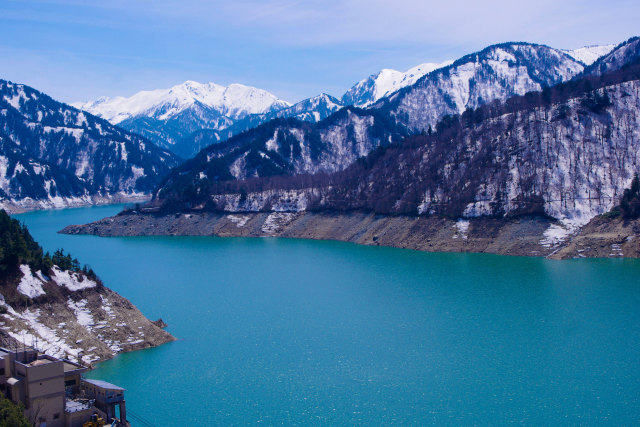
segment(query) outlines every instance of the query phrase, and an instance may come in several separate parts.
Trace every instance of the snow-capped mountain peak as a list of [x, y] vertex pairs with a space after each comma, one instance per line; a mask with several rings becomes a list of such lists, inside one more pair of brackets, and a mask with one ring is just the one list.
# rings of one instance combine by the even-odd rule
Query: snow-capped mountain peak
[[593, 46], [587, 46], [580, 48], [572, 50], [564, 50], [565, 53], [577, 60], [580, 61], [586, 65], [590, 65], [592, 64], [601, 57], [609, 53], [614, 49], [615, 45], [595, 45]]
[[227, 87], [213, 83], [202, 83], [189, 80], [181, 84], [167, 89], [159, 89], [139, 92], [130, 97], [124, 97], [120, 96], [112, 98], [102, 97], [94, 101], [73, 104], [74, 106], [106, 119], [115, 124], [127, 119], [143, 116], [166, 120], [198, 104], [216, 110], [222, 115], [238, 118], [250, 114], [258, 114], [287, 107], [291, 104], [277, 98], [275, 95], [263, 90], [239, 84], [233, 84]]
[[343, 103], [360, 107], [366, 107], [404, 87], [412, 85], [419, 79], [425, 75], [433, 71], [451, 64], [454, 61], [446, 61], [442, 63], [425, 63], [414, 67], [405, 72], [401, 72], [393, 69], [384, 69], [360, 81], [345, 93], [342, 98]]

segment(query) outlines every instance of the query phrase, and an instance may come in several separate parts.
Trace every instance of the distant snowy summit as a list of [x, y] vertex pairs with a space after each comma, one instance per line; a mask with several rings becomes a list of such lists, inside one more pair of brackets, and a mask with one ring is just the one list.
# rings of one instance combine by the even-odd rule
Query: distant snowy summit
[[582, 47], [582, 48], [571, 50], [564, 50], [565, 54], [566, 53], [575, 59], [582, 62], [586, 65], [591, 65], [595, 62], [601, 57], [610, 53], [615, 47], [615, 45], [604, 45], [600, 46], [598, 45]]
[[204, 129], [222, 130], [249, 116], [276, 112], [288, 107], [289, 103], [264, 90], [239, 84], [232, 84], [227, 87], [213, 83], [201, 83], [193, 81], [188, 81], [167, 89], [161, 89], [139, 92], [130, 97], [100, 98], [94, 101], [71, 104], [76, 107], [100, 117], [127, 130], [140, 134], [150, 139], [162, 148], [173, 150], [177, 143], [194, 132]]
[[134, 117], [143, 116], [164, 120], [174, 117], [188, 109], [199, 107], [215, 110], [221, 115], [234, 119], [238, 119], [250, 114], [260, 114], [288, 107], [289, 103], [264, 90], [239, 84], [232, 84], [227, 87], [213, 83], [201, 83], [193, 81], [187, 81], [167, 89], [161, 89], [139, 92], [128, 98], [120, 96], [112, 98], [104, 97], [84, 103], [74, 103], [73, 106], [101, 117], [115, 124]]
[[366, 107], [402, 88], [412, 85], [420, 78], [431, 72], [449, 65], [454, 62], [450, 60], [440, 63], [425, 63], [414, 67], [405, 72], [401, 72], [393, 69], [385, 69], [362, 80], [355, 85], [344, 94], [341, 101], [346, 105], [353, 105], [359, 107]]

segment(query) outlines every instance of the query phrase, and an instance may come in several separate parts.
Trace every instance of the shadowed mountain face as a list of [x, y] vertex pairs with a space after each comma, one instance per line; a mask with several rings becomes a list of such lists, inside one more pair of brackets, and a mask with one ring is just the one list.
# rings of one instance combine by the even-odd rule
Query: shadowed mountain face
[[179, 162], [176, 156], [158, 147], [145, 138], [130, 133], [103, 120], [56, 101], [31, 87], [0, 80], [0, 204], [30, 207], [61, 206], [78, 203], [89, 203], [95, 197], [108, 198], [119, 196], [124, 197], [149, 193], [169, 170]]

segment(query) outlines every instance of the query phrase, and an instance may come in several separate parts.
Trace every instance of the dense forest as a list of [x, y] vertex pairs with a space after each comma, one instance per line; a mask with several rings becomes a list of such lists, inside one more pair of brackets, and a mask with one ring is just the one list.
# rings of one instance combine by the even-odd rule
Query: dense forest
[[81, 267], [79, 261], [61, 249], [56, 250], [53, 255], [44, 252], [42, 248], [33, 238], [25, 225], [10, 217], [4, 210], [0, 210], [0, 282], [13, 277], [18, 273], [20, 265], [27, 264], [31, 267], [32, 271], [40, 271], [47, 273], [55, 265], [62, 270], [70, 270], [76, 272], [82, 272], [88, 277], [94, 280], [98, 279], [92, 269], [86, 265]]
[[31, 425], [28, 419], [24, 415], [24, 409], [22, 404], [16, 405], [0, 393], [0, 427], [30, 427]]

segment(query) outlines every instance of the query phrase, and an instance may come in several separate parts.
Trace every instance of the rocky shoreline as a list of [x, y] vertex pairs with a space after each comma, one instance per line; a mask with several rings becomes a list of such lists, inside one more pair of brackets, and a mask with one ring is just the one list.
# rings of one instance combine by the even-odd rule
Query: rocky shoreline
[[167, 235], [236, 237], [273, 237], [335, 240], [368, 245], [387, 246], [433, 252], [477, 252], [519, 256], [539, 256], [558, 259], [597, 257], [640, 257], [640, 222], [598, 217], [579, 228], [543, 217], [490, 218], [486, 217], [456, 220], [433, 216], [389, 216], [360, 212], [339, 213], [289, 212], [239, 213], [203, 212], [177, 213], [168, 215], [134, 212], [126, 212], [85, 225], [71, 225], [60, 231], [69, 234], [89, 234], [101, 236], [134, 236]]

